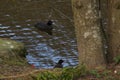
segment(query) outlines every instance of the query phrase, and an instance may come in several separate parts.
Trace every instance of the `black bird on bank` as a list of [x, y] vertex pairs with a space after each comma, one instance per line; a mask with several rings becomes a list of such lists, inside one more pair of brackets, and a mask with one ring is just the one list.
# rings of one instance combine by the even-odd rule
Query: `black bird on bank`
[[50, 20], [46, 23], [44, 23], [40, 22], [34, 25], [38, 30], [48, 33], [49, 35], [53, 35], [52, 34], [53, 25], [52, 27], [53, 22]]
[[55, 64], [54, 68], [63, 68], [62, 62], [63, 63], [64, 62], [61, 58], [56, 65]]

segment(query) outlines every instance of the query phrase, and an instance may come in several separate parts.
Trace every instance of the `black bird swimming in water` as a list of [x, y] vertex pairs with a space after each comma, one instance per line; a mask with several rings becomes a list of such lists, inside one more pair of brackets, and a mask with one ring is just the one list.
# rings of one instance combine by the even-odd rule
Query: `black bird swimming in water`
[[62, 62], [63, 63], [64, 62], [61, 58], [56, 65], [55, 64], [54, 68], [63, 68]]
[[46, 23], [47, 24], [40, 22], [34, 25], [35, 27], [41, 31], [48, 33], [49, 35], [53, 35], [52, 34], [53, 25], [52, 27], [53, 22], [50, 20]]

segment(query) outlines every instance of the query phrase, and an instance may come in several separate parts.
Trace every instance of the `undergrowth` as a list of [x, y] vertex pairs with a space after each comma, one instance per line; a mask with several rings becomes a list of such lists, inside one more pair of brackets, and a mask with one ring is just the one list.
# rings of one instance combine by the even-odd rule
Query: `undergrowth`
[[86, 66], [78, 66], [74, 68], [67, 68], [59, 69], [55, 69], [55, 71], [49, 71], [41, 72], [36, 75], [33, 76], [32, 74], [32, 79], [35, 80], [74, 80], [79, 77], [81, 76], [85, 76], [87, 72], [86, 68], [84, 67]]

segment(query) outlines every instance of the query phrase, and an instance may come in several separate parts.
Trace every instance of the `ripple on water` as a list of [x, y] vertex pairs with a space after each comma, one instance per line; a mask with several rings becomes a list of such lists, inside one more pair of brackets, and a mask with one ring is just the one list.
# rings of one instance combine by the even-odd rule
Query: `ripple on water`
[[[71, 55], [72, 56], [69, 55], [70, 53], [65, 49], [61, 51], [57, 50], [54, 49], [47, 45], [47, 44], [40, 43], [36, 45], [38, 46], [35, 47], [35, 49], [37, 52], [37, 58], [35, 55], [35, 57], [28, 55], [27, 56], [28, 61], [30, 64], [34, 64], [38, 69], [38, 67], [43, 68], [54, 68], [52, 67], [56, 64], [54, 63], [57, 63], [59, 59], [61, 59], [65, 60], [64, 65], [64, 67], [71, 65], [72, 66], [74, 66], [79, 63], [78, 62], [76, 59], [78, 57], [75, 57], [72, 59], [73, 56]], [[65, 53], [66, 56], [62, 56], [61, 52], [63, 51], [64, 52], [63, 55]], [[42, 61], [44, 61], [44, 65], [43, 62]], [[51, 63], [49, 62], [52, 61]], [[67, 57], [68, 56], [68, 59]]]
[[[16, 6], [15, 8], [11, 6], [12, 10], [16, 10], [16, 8], [18, 8], [20, 13], [12, 12], [12, 11], [8, 9], [4, 9], [2, 13], [2, 15], [0, 15], [1, 19], [0, 30], [0, 37], [8, 37], [14, 40], [19, 41], [24, 43], [29, 55], [26, 56], [29, 63], [32, 64], [34, 64], [38, 69], [38, 67], [43, 68], [52, 68], [59, 59], [63, 59], [65, 62], [63, 63], [64, 67], [69, 65], [72, 66], [76, 64], [77, 66], [78, 62], [78, 55], [76, 43], [76, 40], [73, 29], [73, 23], [70, 22], [70, 20], [68, 20], [68, 17], [72, 18], [72, 14], [70, 7], [71, 5], [70, 0], [57, 0], [53, 2], [52, 0], [36, 0], [34, 4], [34, 0], [28, 0], [32, 2], [26, 4], [29, 6], [25, 6], [25, 3], [21, 1], [24, 7]], [[50, 36], [43, 32], [39, 32], [34, 26], [33, 28], [33, 24], [39, 21], [46, 21], [51, 18], [54, 22], [53, 36]], [[51, 6], [51, 3], [54, 4], [53, 6], [57, 9], [50, 12], [50, 11], [48, 7]], [[33, 6], [31, 9], [30, 5], [31, 7], [33, 4], [38, 6], [38, 8]], [[61, 7], [63, 6], [67, 8], [67, 10], [65, 10]], [[39, 3], [43, 3], [44, 1], [44, 4], [43, 5], [39, 5]], [[1, 6], [5, 5], [4, 3], [0, 5]], [[63, 5], [62, 6], [61, 3], [62, 2]], [[19, 2], [19, 0], [18, 0], [18, 4]], [[68, 16], [67, 18], [65, 17]], [[45, 2], [47, 1], [47, 3]], [[57, 5], [56, 3], [57, 1]], [[8, 13], [9, 11], [9, 15]], [[17, 0], [16, 1], [17, 3]], [[51, 17], [48, 17], [49, 16]]]

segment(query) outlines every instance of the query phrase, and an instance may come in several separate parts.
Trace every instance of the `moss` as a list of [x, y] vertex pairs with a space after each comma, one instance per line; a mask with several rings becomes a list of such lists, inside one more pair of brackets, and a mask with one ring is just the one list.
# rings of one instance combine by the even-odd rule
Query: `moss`
[[1, 44], [0, 49], [0, 72], [1, 76], [8, 75], [12, 75], [14, 73], [19, 73], [24, 72], [21, 70], [25, 69], [23, 68], [28, 66], [26, 59], [25, 61], [25, 56], [27, 52], [26, 51], [24, 44], [22, 43], [7, 39], [1, 39], [0, 37], [0, 46]]
[[[26, 53], [27, 53], [23, 43], [17, 42], [12, 40], [6, 39], [0, 39], [0, 45], [1, 43], [0, 50], [3, 52], [0, 52], [1, 53], [8, 53], [6, 52], [11, 53], [12, 53], [12, 55], [18, 54], [19, 55], [22, 57], [23, 55], [25, 58]], [[10, 55], [11, 55], [11, 54], [10, 53]]]
[[0, 49], [1, 53], [0, 51], [0, 62], [3, 58], [3, 60], [7, 60], [8, 58], [8, 60], [16, 58], [15, 59], [19, 58], [17, 59], [22, 58], [24, 57], [24, 59], [27, 52], [23, 43], [17, 42], [12, 40], [6, 39], [1, 39], [0, 37], [0, 45], [1, 43]]

